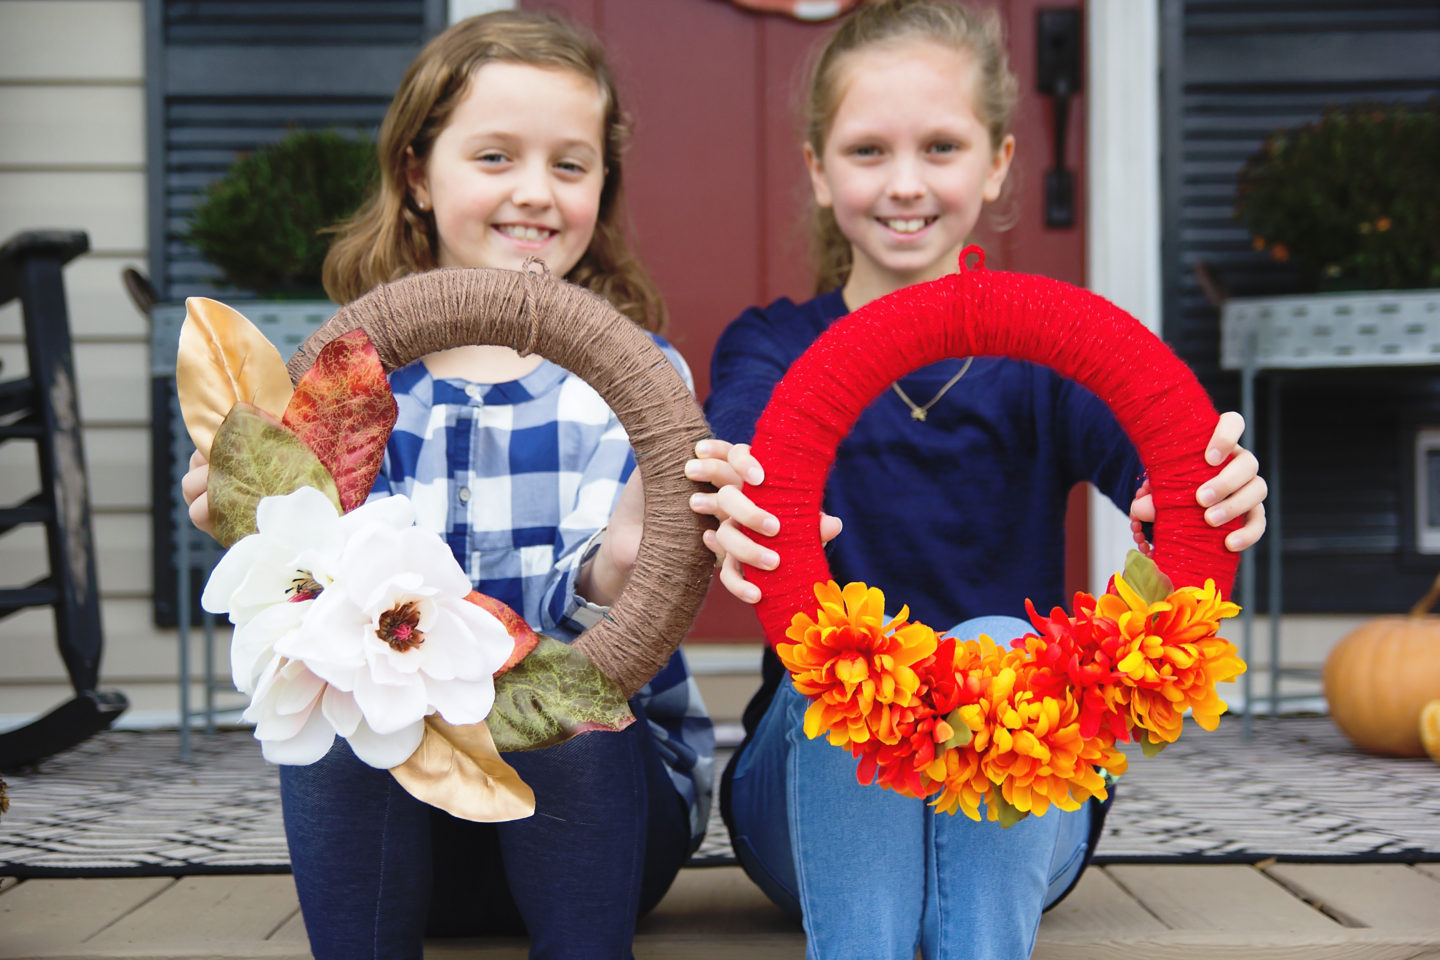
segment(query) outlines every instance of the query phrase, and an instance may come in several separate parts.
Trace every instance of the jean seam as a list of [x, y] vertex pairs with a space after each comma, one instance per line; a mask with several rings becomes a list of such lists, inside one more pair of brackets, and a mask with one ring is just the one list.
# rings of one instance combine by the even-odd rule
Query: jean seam
[[391, 817], [391, 808], [393, 801], [393, 791], [388, 784], [385, 793], [385, 805], [381, 821], [379, 873], [376, 886], [376, 901], [373, 908], [374, 923], [372, 929], [371, 956], [373, 960], [377, 960], [378, 949], [382, 919], [381, 906], [385, 899], [384, 894], [387, 872], [387, 862], [389, 850], [388, 839], [388, 829]]

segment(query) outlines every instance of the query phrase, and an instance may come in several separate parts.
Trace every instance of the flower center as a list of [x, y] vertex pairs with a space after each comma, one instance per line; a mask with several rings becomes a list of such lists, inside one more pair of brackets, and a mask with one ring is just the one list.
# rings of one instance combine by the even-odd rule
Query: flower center
[[420, 616], [417, 603], [411, 600], [385, 612], [380, 615], [376, 634], [396, 651], [403, 653], [420, 645], [424, 638], [423, 632], [417, 629]]
[[323, 587], [313, 577], [309, 571], [297, 571], [297, 576], [292, 579], [290, 587], [286, 591], [288, 598], [288, 602], [299, 602], [312, 599], [317, 596], [323, 591]]

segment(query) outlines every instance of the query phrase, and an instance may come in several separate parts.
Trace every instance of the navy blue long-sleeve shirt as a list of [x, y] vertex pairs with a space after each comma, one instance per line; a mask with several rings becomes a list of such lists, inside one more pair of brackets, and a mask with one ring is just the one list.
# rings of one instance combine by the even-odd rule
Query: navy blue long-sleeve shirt
[[[1065, 514], [1068, 492], [1075, 483], [1089, 480], [1126, 511], [1140, 482], [1143, 469], [1134, 448], [1106, 406], [1086, 389], [1042, 366], [1002, 358], [978, 357], [963, 376], [917, 422], [900, 397], [888, 389], [869, 405], [841, 445], [825, 489], [825, 509], [844, 520], [844, 532], [827, 548], [832, 573], [838, 582], [862, 581], [884, 590], [890, 613], [909, 603], [912, 617], [941, 631], [973, 616], [1000, 614], [1025, 618], [1024, 601], [1029, 597], [1043, 613], [1070, 600], [1064, 596]], [[732, 442], [749, 442], [772, 391], [791, 363], [835, 320], [849, 312], [839, 289], [798, 305], [787, 299], [746, 311], [725, 330], [714, 353], [707, 416], [716, 436]], [[963, 365], [956, 358], [927, 366], [901, 379], [900, 386], [916, 405], [925, 405]]]

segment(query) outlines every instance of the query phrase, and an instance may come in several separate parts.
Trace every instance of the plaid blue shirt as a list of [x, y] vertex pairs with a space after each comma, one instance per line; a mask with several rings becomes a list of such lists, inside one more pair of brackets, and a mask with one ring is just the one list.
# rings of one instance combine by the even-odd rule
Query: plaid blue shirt
[[[626, 433], [609, 407], [584, 380], [545, 360], [537, 369], [515, 381], [492, 385], [432, 376], [420, 361], [396, 371], [389, 378], [399, 411], [371, 498], [402, 492], [414, 502], [418, 525], [441, 532], [477, 590], [520, 611], [533, 628], [569, 643], [606, 612], [575, 594], [579, 565], [597, 545], [635, 460]], [[710, 805], [714, 757], [714, 730], [682, 654], [677, 650], [665, 667], [635, 696], [648, 716], [650, 728], [674, 784], [689, 808], [694, 839], [703, 835]], [[693, 389], [693, 379], [681, 355], [657, 336], [655, 341]]]

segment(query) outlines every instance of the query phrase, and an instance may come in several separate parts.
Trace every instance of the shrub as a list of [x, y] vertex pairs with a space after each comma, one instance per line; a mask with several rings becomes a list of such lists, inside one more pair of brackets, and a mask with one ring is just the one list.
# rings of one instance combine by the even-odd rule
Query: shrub
[[283, 297], [324, 297], [320, 270], [331, 239], [325, 231], [357, 210], [375, 176], [374, 146], [370, 142], [352, 139], [333, 131], [299, 131], [237, 160], [222, 178], [212, 183], [189, 219], [187, 238], [207, 260], [221, 270], [225, 284], [264, 296]]
[[1360, 104], [1328, 110], [1320, 121], [1272, 134], [1240, 171], [1235, 215], [1252, 233], [1254, 249], [1267, 251], [1277, 261], [1293, 260], [1318, 289], [1390, 289], [1440, 286], [1440, 119], [1440, 99], [1418, 108], [1399, 105]]

